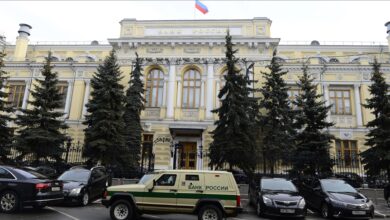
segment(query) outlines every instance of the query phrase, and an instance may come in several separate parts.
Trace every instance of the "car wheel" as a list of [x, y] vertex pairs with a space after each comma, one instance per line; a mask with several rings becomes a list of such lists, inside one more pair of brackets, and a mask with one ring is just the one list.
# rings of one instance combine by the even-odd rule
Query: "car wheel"
[[198, 214], [198, 220], [222, 220], [222, 213], [221, 209], [214, 205], [204, 205], [200, 210]]
[[124, 200], [117, 200], [111, 205], [110, 212], [111, 219], [116, 220], [122, 220], [131, 219], [131, 218], [133, 215], [133, 208], [131, 204], [128, 201]]
[[263, 213], [260, 202], [257, 202], [256, 205], [256, 215], [260, 217], [264, 214]]
[[17, 194], [15, 192], [11, 191], [6, 191], [0, 194], [0, 211], [6, 213], [11, 213], [17, 211], [19, 207], [19, 198]]
[[83, 206], [87, 206], [89, 204], [90, 196], [89, 198], [89, 193], [86, 191], [85, 191], [82, 196], [81, 199], [81, 205]]
[[325, 202], [321, 207], [321, 216], [324, 218], [330, 218], [330, 212], [329, 207]]

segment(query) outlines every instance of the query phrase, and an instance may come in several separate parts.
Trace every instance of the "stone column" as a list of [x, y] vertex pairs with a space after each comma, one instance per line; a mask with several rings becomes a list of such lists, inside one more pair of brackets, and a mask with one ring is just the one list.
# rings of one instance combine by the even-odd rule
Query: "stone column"
[[207, 99], [206, 108], [206, 119], [212, 119], [212, 115], [211, 111], [213, 108], [213, 91], [214, 77], [213, 64], [209, 62], [207, 65], [207, 86], [206, 101]]
[[167, 80], [164, 76], [163, 92], [163, 96], [162, 105], [164, 107], [166, 107], [167, 103], [166, 104], [167, 100]]
[[167, 118], [171, 118], [171, 120], [174, 116], [174, 100], [175, 82], [175, 75], [176, 77], [175, 69], [176, 69], [175, 65], [174, 60], [170, 60], [169, 74], [168, 81], [167, 101]]
[[216, 80], [215, 96], [215, 107], [218, 108], [220, 103], [219, 100], [218, 96], [220, 88], [220, 80]]
[[23, 99], [22, 109], [26, 109], [27, 108], [28, 100], [30, 92], [30, 87], [31, 89], [32, 80], [30, 79], [25, 80], [26, 83], [25, 90], [24, 94]]
[[354, 89], [355, 101], [356, 117], [357, 122], [357, 126], [360, 127], [363, 125], [362, 118], [361, 104], [360, 95], [360, 85], [358, 84], [354, 84]]
[[177, 108], [181, 108], [182, 90], [181, 80], [179, 78], [177, 81], [177, 99], [176, 106]]
[[[325, 101], [325, 105], [328, 106], [330, 105], [329, 92], [328, 85], [327, 83], [323, 83], [323, 92]], [[329, 122], [331, 122], [331, 116], [330, 118], [331, 112], [331, 111], [330, 109], [327, 115], [326, 121]]]
[[205, 81], [203, 78], [201, 81], [201, 94], [200, 107], [203, 109], [205, 106]]
[[65, 105], [64, 112], [66, 119], [69, 116], [70, 110], [71, 105], [72, 97], [73, 90], [74, 80], [68, 80], [68, 86], [67, 90], [66, 101]]
[[81, 118], [85, 118], [85, 116], [87, 113], [87, 109], [86, 105], [87, 105], [89, 101], [90, 91], [90, 79], [86, 79], [84, 80], [85, 84], [85, 89], [84, 93], [83, 106]]

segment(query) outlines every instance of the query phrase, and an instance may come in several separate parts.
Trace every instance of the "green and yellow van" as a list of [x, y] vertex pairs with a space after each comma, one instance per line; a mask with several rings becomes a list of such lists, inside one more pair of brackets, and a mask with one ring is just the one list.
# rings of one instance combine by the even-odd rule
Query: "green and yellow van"
[[103, 206], [110, 207], [110, 215], [113, 220], [135, 219], [144, 213], [186, 213], [198, 215], [198, 220], [220, 220], [225, 217], [230, 216], [235, 216], [242, 210], [241, 206], [239, 189], [232, 174], [224, 171], [208, 171], [186, 170], [161, 170], [144, 175], [137, 184], [113, 186], [108, 188], [102, 201]]

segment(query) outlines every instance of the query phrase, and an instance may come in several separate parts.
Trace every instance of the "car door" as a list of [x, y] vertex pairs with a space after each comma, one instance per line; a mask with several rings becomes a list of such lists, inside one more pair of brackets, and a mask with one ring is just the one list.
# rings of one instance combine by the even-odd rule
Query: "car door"
[[197, 202], [203, 195], [205, 190], [204, 185], [204, 174], [202, 173], [194, 173], [188, 172], [190, 173], [182, 173], [180, 176], [180, 180], [178, 190], [178, 195], [177, 204], [180, 208], [182, 212], [192, 212], [194, 209]]
[[7, 187], [9, 187], [10, 184], [15, 181], [15, 177], [9, 172], [6, 170], [2, 168], [0, 168], [0, 191], [1, 191]]
[[146, 211], [174, 212], [177, 212], [177, 200], [178, 184], [180, 176], [176, 173], [164, 173], [156, 178], [154, 181], [155, 185], [152, 187], [147, 186], [144, 198], [142, 200], [142, 204], [140, 204], [141, 208]]
[[89, 181], [89, 187], [90, 197], [92, 198], [96, 198], [98, 196], [99, 190], [99, 177], [100, 177], [98, 172], [97, 169], [92, 169], [91, 174]]

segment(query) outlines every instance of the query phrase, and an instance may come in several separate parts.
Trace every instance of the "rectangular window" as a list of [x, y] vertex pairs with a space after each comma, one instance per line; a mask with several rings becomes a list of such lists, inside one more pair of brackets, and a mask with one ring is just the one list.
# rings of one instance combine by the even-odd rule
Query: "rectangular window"
[[330, 89], [329, 92], [330, 104], [332, 104], [331, 113], [331, 114], [340, 115], [350, 115], [352, 114], [351, 105], [351, 101], [350, 90], [346, 89]]
[[298, 109], [297, 108], [297, 106], [292, 103], [296, 100], [296, 97], [300, 94], [300, 90], [297, 88], [291, 88], [293, 89], [289, 89], [287, 92], [288, 94], [290, 107], [294, 110]]
[[57, 86], [58, 89], [60, 94], [61, 94], [61, 98], [60, 107], [59, 105], [58, 109], [64, 109], [66, 104], [67, 93], [68, 85], [64, 83], [59, 83]]
[[14, 108], [22, 108], [24, 96], [24, 94], [26, 86], [24, 82], [10, 82], [9, 89], [9, 95], [8, 100]]
[[359, 165], [358, 154], [359, 154], [357, 145], [357, 141], [345, 140], [337, 140], [335, 141], [336, 151], [336, 163], [338, 166], [353, 167], [358, 167]]
[[186, 175], [185, 178], [186, 181], [199, 181], [199, 175]]

